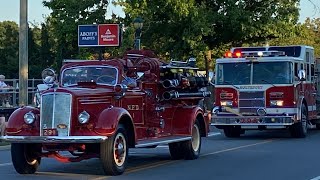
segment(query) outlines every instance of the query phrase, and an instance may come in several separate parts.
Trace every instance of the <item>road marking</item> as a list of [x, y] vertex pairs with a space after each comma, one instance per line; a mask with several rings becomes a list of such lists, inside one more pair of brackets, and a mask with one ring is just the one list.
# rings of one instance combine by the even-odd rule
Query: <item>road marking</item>
[[208, 137], [217, 136], [222, 134], [219, 132], [210, 132], [209, 134], [208, 132]]
[[201, 157], [203, 157], [207, 156], [221, 153], [225, 152], [232, 151], [245, 148], [258, 145], [269, 143], [275, 141], [275, 139], [271, 139], [267, 140], [260, 142], [252, 144], [245, 145], [232, 148], [222, 150], [214, 152], [201, 155]]
[[[137, 167], [129, 168], [123, 173], [126, 174], [149, 169], [157, 167], [175, 163], [176, 162], [180, 162], [184, 160], [163, 160], [165, 161], [151, 163], [143, 165]], [[222, 153], [236, 150], [254, 146], [260, 145], [272, 142], [276, 140], [277, 139], [271, 139], [252, 144], [245, 145], [227, 149], [222, 150], [209, 153], [201, 155], [199, 156], [202, 157], [208, 156], [210, 155]], [[38, 174], [41, 174], [46, 175], [44, 174], [59, 175], [77, 176], [80, 174], [66, 173], [62, 173], [44, 172], [38, 172]], [[94, 178], [89, 178], [92, 180], [96, 180], [107, 179], [111, 177], [109, 176], [102, 176]], [[0, 164], [0, 166], [8, 166], [13, 164], [11, 163], [2, 163], [4, 164]], [[319, 176], [312, 179], [310, 180], [320, 180], [320, 176]], [[213, 136], [221, 134], [222, 133], [213, 133], [212, 137]]]
[[316, 177], [312, 179], [309, 180], [320, 180], [320, 176], [319, 176], [317, 177]]
[[91, 179], [96, 177], [98, 176], [86, 174], [79, 174], [64, 172], [48, 172], [44, 171], [42, 172], [36, 172], [36, 174], [46, 176], [56, 176], [71, 177], [78, 177], [80, 176], [86, 179]]
[[[165, 161], [158, 162], [147, 164], [141, 166], [130, 168], [129, 167], [127, 171], [125, 171], [125, 174], [130, 173], [137, 172], [137, 171], [149, 169], [154, 168], [156, 167], [165, 165], [170, 164], [178, 161], [172, 160], [163, 160]], [[177, 160], [180, 161], [182, 160]]]
[[[160, 166], [171, 164], [177, 162], [184, 161], [182, 160], [165, 160], [165, 161], [148, 164], [132, 168], [129, 168], [125, 173], [125, 174], [139, 171], [149, 169]], [[232, 151], [244, 148], [255, 146], [268, 143], [275, 141], [275, 139], [269, 139], [264, 141], [252, 144], [245, 145], [232, 148], [222, 150], [213, 152], [211, 153], [209, 153], [205, 154], [199, 156], [202, 157], [203, 157], [215, 154], [223, 153], [225, 152]], [[320, 180], [320, 179], [316, 179], [316, 180]]]
[[9, 166], [13, 164], [11, 163], [2, 163], [4, 164], [0, 164], [0, 167], [5, 166]]

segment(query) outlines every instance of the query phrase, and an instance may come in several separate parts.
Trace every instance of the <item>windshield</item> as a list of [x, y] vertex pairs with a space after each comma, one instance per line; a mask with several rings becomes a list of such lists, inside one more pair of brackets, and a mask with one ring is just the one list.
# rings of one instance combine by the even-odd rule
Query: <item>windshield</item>
[[215, 84], [221, 84], [219, 85], [226, 84], [238, 84], [236, 85], [245, 84], [250, 84], [250, 79], [251, 65], [250, 63], [246, 63], [243, 62], [239, 63], [231, 63], [217, 64], [217, 83]]
[[96, 82], [97, 84], [112, 85], [116, 85], [118, 77], [117, 69], [113, 67], [103, 66], [76, 66], [78, 67], [74, 67], [66, 69], [62, 72], [62, 81], [61, 81], [63, 86], [70, 86], [75, 85], [79, 82]]
[[223, 63], [217, 64], [217, 85], [226, 85], [230, 84], [234, 85], [257, 84], [287, 84], [292, 83], [292, 63], [288, 62], [241, 62], [237, 63]]

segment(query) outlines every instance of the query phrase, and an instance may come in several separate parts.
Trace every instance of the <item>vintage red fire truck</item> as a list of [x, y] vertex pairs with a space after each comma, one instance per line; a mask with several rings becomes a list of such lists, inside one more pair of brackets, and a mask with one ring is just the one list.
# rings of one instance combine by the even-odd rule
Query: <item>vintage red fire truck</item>
[[317, 99], [319, 95], [317, 88], [316, 64], [315, 60], [313, 47], [298, 45], [296, 46], [280, 46], [258, 47], [246, 47], [232, 48], [231, 51], [226, 53], [224, 58], [218, 59], [216, 61], [215, 94], [215, 106], [212, 111], [212, 122], [211, 124], [224, 131], [225, 136], [230, 137], [238, 137], [247, 130], [254, 129], [264, 130], [269, 129], [288, 129], [293, 137], [305, 137], [307, 134], [307, 129], [311, 127], [316, 127], [320, 129], [320, 121], [318, 120]]
[[[62, 162], [76, 162], [91, 158], [100, 158], [105, 172], [110, 175], [118, 175], [123, 173], [127, 164], [128, 154], [128, 148], [145, 148], [155, 147], [160, 144], [168, 144], [170, 153], [173, 159], [195, 159], [199, 156], [201, 145], [201, 137], [206, 137], [209, 130], [210, 122], [209, 115], [199, 106], [199, 101], [210, 94], [205, 88], [208, 84], [207, 78], [197, 76], [194, 62], [180, 62], [174, 61], [166, 63], [157, 58], [149, 51], [138, 51], [132, 50], [122, 58], [98, 61], [90, 60], [72, 60], [65, 63], [60, 72], [59, 83], [55, 79], [56, 75], [53, 70], [47, 69], [42, 73], [44, 81], [50, 88], [41, 93], [41, 102], [38, 108], [28, 106], [17, 109], [9, 118], [6, 136], [1, 138], [11, 143], [12, 162], [17, 172], [23, 174], [30, 174], [36, 171], [43, 157], [54, 158]], [[136, 78], [137, 87], [126, 85], [122, 82], [128, 77]], [[68, 151], [74, 156], [70, 157], [58, 153], [62, 151]]]

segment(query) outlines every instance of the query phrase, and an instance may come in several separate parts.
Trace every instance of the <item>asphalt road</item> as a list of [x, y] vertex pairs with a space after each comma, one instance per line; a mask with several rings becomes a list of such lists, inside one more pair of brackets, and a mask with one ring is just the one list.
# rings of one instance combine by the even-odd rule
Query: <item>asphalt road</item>
[[16, 173], [11, 162], [11, 157], [10, 150], [0, 150], [0, 171], [1, 179], [30, 179], [35, 180], [78, 179], [76, 180], [85, 179], [100, 180], [104, 179], [135, 180], [147, 179], [158, 180], [168, 179], [193, 180], [207, 179], [222, 180], [284, 180], [320, 180], [320, 131], [314, 130], [309, 133], [307, 138], [301, 139], [297, 139], [291, 138], [288, 131], [250, 131], [240, 138], [226, 138], [221, 133], [207, 138], [203, 138], [200, 158], [196, 160], [178, 160], [174, 161], [170, 159], [169, 151], [167, 146], [161, 146], [154, 149], [130, 149], [129, 166], [124, 174], [120, 176], [112, 177], [104, 175], [98, 159], [93, 159], [75, 163], [64, 164], [52, 159], [42, 159], [41, 165], [38, 172], [32, 175], [21, 175]]

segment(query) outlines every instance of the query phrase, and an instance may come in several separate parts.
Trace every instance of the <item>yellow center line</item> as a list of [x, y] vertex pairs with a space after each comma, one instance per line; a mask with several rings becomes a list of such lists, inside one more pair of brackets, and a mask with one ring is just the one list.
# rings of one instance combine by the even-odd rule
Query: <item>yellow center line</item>
[[124, 173], [126, 174], [136, 172], [142, 170], [150, 169], [156, 167], [169, 164], [179, 161], [181, 160], [165, 160], [163, 161], [147, 164], [133, 168], [128, 168], [128, 170]]
[[[135, 172], [149, 169], [165, 165], [171, 164], [182, 161], [183, 160], [164, 160], [164, 161], [152, 163], [136, 167], [130, 168], [127, 169], [124, 174], [127, 174]], [[249, 147], [260, 145], [272, 142], [276, 140], [277, 139], [267, 139], [269, 140], [264, 140], [264, 141], [252, 144], [244, 145], [236, 147], [226, 149], [209, 153], [201, 155], [200, 156], [200, 157], [204, 157], [216, 154], [232, 151]], [[106, 179], [110, 177], [102, 176], [103, 177], [98, 177], [91, 180], [97, 180]]]
[[93, 175], [93, 177], [96, 175], [81, 174], [72, 173], [62, 172], [49, 172], [43, 171], [41, 172], [36, 172], [36, 174], [46, 176], [63, 176], [72, 177], [85, 176], [89, 178], [90, 176], [92, 177]]

